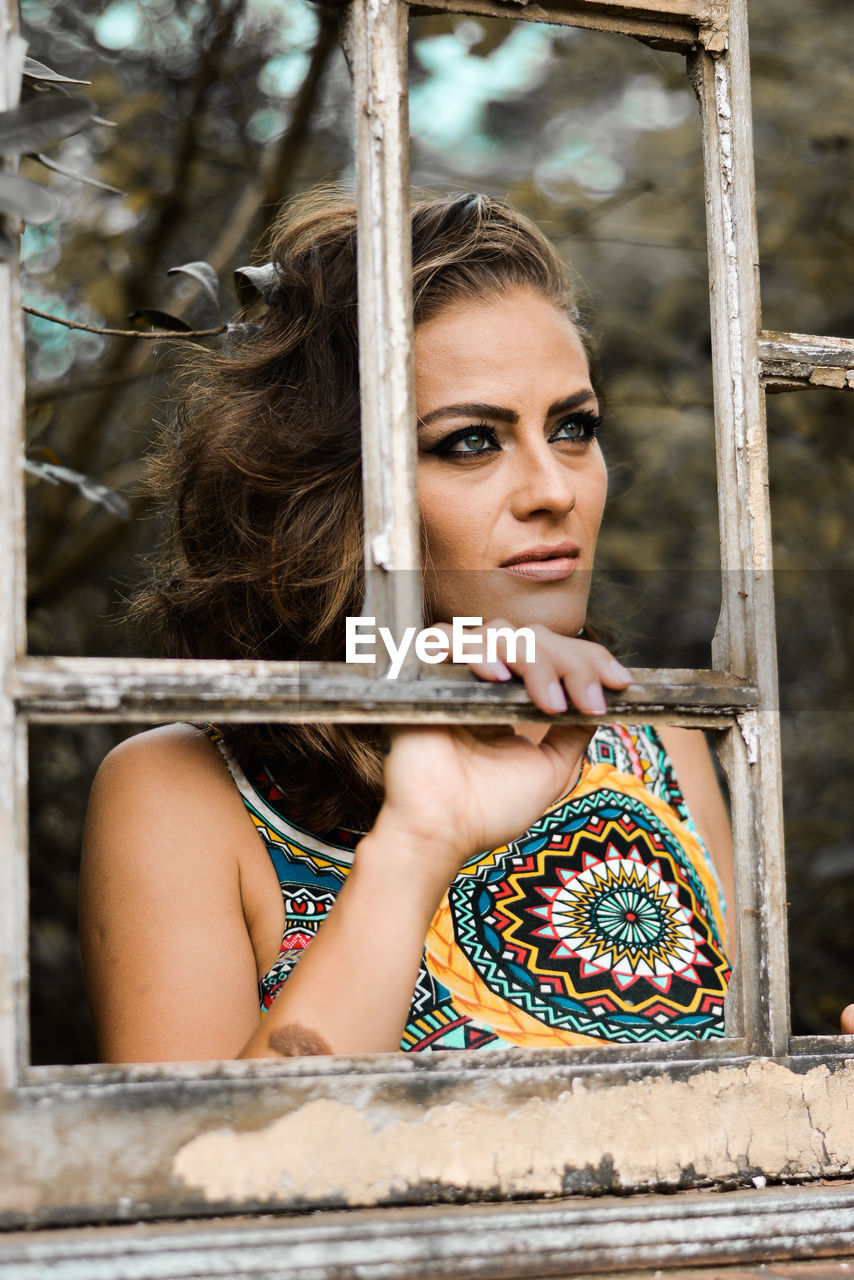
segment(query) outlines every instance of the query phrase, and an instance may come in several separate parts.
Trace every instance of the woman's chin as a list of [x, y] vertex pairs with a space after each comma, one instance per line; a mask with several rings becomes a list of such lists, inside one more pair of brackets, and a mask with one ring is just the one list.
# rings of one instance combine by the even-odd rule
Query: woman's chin
[[451, 624], [454, 618], [480, 618], [485, 625], [496, 618], [508, 622], [515, 628], [541, 626], [568, 637], [575, 637], [584, 624], [589, 591], [590, 573], [589, 569], [576, 569], [570, 578], [549, 582], [513, 575], [501, 569], [490, 571], [433, 571], [428, 577], [428, 598], [434, 606], [431, 620]]
[[430, 616], [425, 625], [435, 625], [440, 622], [452, 626], [454, 619], [479, 619], [484, 626], [496, 620], [517, 630], [524, 628], [545, 627], [557, 634], [571, 638], [577, 637], [584, 624], [586, 611], [580, 610], [576, 606], [570, 609], [523, 608], [505, 601], [464, 602], [438, 611], [434, 616]]

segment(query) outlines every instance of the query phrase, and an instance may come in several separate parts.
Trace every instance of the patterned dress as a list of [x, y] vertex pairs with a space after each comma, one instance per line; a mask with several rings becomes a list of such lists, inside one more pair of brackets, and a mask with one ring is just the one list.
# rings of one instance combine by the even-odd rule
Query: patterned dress
[[[608, 724], [595, 730], [577, 784], [514, 842], [472, 857], [453, 880], [430, 925], [401, 1048], [406, 1051], [625, 1043], [713, 1038], [724, 1035], [723, 1006], [729, 976], [721, 889], [717, 875], [685, 805], [671, 762], [654, 727]], [[360, 833], [340, 830], [321, 836], [297, 825], [288, 814], [285, 799], [266, 770], [249, 780], [222, 740], [212, 732], [277, 871], [285, 904], [285, 926], [278, 959], [259, 984], [262, 1010], [268, 1008], [329, 911], [350, 868]]]

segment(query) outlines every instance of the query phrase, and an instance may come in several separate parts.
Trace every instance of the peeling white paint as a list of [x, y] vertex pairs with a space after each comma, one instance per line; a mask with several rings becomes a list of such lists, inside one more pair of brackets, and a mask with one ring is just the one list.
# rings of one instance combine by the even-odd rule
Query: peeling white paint
[[766, 537], [764, 473], [764, 431], [751, 430], [745, 403], [745, 378], [754, 376], [753, 372], [745, 369], [743, 361], [742, 329], [744, 322], [740, 302], [739, 264], [734, 155], [734, 126], [731, 83], [727, 58], [721, 57], [715, 63], [715, 106], [717, 115], [720, 162], [724, 255], [726, 278], [727, 317], [731, 333], [729, 345], [730, 367], [729, 371], [736, 447], [736, 471], [738, 487], [748, 495], [754, 568], [760, 570], [768, 567], [769, 550]]
[[687, 1169], [698, 1179], [727, 1179], [753, 1173], [772, 1178], [796, 1171], [814, 1176], [848, 1169], [854, 1139], [854, 1111], [850, 1102], [854, 1073], [845, 1071], [831, 1077], [823, 1066], [800, 1075], [771, 1060], [757, 1060], [745, 1067], [705, 1070], [685, 1080], [654, 1074], [616, 1089], [598, 1089], [577, 1076], [555, 1100], [531, 1099], [515, 1108], [454, 1101], [403, 1117], [365, 1110], [331, 1099], [315, 1100], [259, 1130], [245, 1134], [223, 1129], [198, 1136], [178, 1150], [171, 1169], [175, 1177], [210, 1200], [309, 1201], [335, 1195], [354, 1205], [376, 1203], [423, 1183], [516, 1196], [562, 1193], [570, 1172], [613, 1168], [613, 1187], [631, 1188], [676, 1183]]
[[[730, 98], [730, 87], [727, 59], [721, 58], [715, 63], [715, 103], [718, 122], [726, 280], [727, 313], [732, 332], [732, 339], [729, 345], [730, 361], [730, 374], [734, 421], [737, 446], [743, 445], [745, 434], [745, 416], [740, 333], [740, 313], [738, 279], [738, 260], [735, 231], [735, 217], [733, 202], [732, 114]], [[739, 485], [743, 482], [742, 454], [739, 447], [737, 451]]]
[[389, 571], [393, 569], [393, 554], [387, 527], [371, 539], [371, 553], [374, 564], [383, 569]]
[[758, 712], [751, 710], [739, 715], [738, 720], [739, 729], [746, 748], [748, 764], [752, 765], [757, 763], [759, 750], [759, 725]]

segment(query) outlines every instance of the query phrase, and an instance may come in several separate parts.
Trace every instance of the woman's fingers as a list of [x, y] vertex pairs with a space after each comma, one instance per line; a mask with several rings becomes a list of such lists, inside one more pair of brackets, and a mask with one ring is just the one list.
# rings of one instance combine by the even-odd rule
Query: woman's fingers
[[846, 1007], [843, 1011], [841, 1017], [841, 1029], [843, 1034], [854, 1035], [854, 1004]]
[[604, 647], [577, 639], [568, 643], [584, 647], [581, 661], [575, 656], [565, 667], [561, 661], [562, 654], [556, 660], [563, 684], [575, 706], [596, 715], [603, 715], [607, 709], [604, 688], [625, 689], [632, 681], [632, 674], [613, 658]]
[[[484, 627], [467, 629], [469, 651], [480, 652], [480, 658], [467, 658], [467, 664], [473, 673], [485, 680], [507, 682], [514, 674], [522, 679], [534, 704], [548, 714], [559, 714], [566, 711], [571, 704], [584, 713], [597, 716], [606, 713], [605, 688], [624, 689], [632, 680], [632, 674], [602, 646], [589, 641], [561, 636], [545, 627], [535, 626], [529, 630], [534, 635], [533, 654], [522, 638], [514, 642], [509, 638], [516, 629], [505, 619], [494, 619]], [[436, 627], [448, 636], [449, 652], [445, 660], [451, 660], [452, 627], [441, 622]]]
[[[491, 661], [486, 660], [487, 647], [486, 638], [486, 628], [466, 628], [467, 636], [471, 643], [471, 649], [475, 648], [474, 641], [480, 639], [480, 650], [484, 655], [482, 660], [469, 659], [468, 664], [473, 673], [485, 679], [505, 682], [512, 679], [513, 673], [505, 663], [497, 657]], [[443, 663], [452, 661], [452, 646], [453, 634], [451, 624], [439, 623], [434, 626], [446, 635], [448, 640], [448, 651], [442, 659]]]
[[506, 641], [499, 639], [496, 655], [523, 680], [534, 703], [549, 714], [558, 714], [567, 710], [569, 701], [580, 711], [593, 715], [603, 715], [607, 709], [603, 686], [611, 688], [625, 688], [632, 680], [632, 675], [602, 646], [583, 640], [560, 636], [546, 628], [533, 627], [535, 638], [535, 657], [533, 661], [509, 653]]

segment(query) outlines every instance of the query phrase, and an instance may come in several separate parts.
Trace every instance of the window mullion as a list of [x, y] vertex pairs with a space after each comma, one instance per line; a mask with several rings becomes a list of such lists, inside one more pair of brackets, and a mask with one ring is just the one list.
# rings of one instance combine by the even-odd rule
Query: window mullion
[[[406, 54], [407, 46], [407, 7], [401, 0], [356, 0], [350, 7], [344, 30], [344, 44], [352, 72], [356, 126], [360, 364], [366, 587], [366, 613], [400, 637], [406, 626], [421, 627], [420, 557], [415, 476], [414, 380], [412, 352], [411, 271]], [[417, 660], [411, 648], [401, 675], [416, 676]]]
[[[28, 1061], [27, 970], [26, 742], [24, 725], [16, 719], [13, 696], [15, 663], [25, 649], [25, 571], [23, 502], [24, 340], [17, 252], [0, 264], [0, 524], [0, 660], [3, 669], [0, 690], [0, 923], [0, 1086], [13, 1086], [22, 1063]], [[17, 0], [5, 0], [0, 7], [0, 110], [10, 109], [18, 104], [25, 46], [18, 34]], [[18, 229], [11, 220], [0, 217], [0, 226], [14, 243]]]
[[722, 569], [722, 615], [713, 645], [713, 665], [749, 678], [758, 690], [758, 708], [742, 716], [729, 734], [722, 762], [728, 770], [733, 806], [742, 1014], [748, 1039], [760, 1053], [784, 1054], [788, 1046], [789, 1015], [782, 794], [770, 521], [763, 391], [759, 382], [759, 299], [746, 0], [731, 0], [728, 51], [716, 56], [701, 51], [693, 61], [692, 74], [702, 110], [710, 272], [710, 289]]

